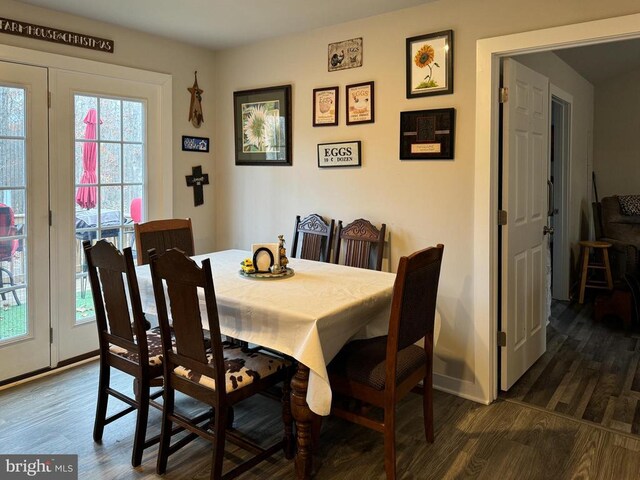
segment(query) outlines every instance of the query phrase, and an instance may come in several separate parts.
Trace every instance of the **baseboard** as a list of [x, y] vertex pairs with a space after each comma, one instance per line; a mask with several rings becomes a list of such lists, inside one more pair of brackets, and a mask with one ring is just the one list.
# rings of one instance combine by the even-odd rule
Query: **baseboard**
[[[0, 391], [4, 390], [51, 375], [57, 374], [69, 369], [74, 368], [83, 364], [98, 360], [99, 356], [92, 352], [94, 354], [90, 357], [86, 358], [75, 357], [74, 359], [65, 360], [64, 365], [61, 363], [56, 367], [43, 369], [33, 372], [8, 379], [0, 383]], [[80, 357], [87, 357], [84, 355]]]
[[457, 396], [478, 403], [486, 405], [490, 404], [492, 402], [484, 397], [485, 396], [476, 383], [465, 381], [440, 374], [434, 373], [433, 376], [433, 388], [437, 390]]

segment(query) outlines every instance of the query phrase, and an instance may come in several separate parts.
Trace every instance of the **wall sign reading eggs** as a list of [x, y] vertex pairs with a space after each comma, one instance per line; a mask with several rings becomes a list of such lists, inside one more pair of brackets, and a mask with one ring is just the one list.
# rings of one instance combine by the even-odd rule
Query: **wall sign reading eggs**
[[352, 141], [346, 142], [318, 144], [318, 167], [322, 168], [333, 167], [348, 167], [361, 166], [361, 141]]

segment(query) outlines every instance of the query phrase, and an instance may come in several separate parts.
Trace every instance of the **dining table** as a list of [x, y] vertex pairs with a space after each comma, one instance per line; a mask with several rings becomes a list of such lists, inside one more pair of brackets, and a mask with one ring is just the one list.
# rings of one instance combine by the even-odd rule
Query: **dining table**
[[[281, 352], [297, 360], [297, 369], [291, 383], [291, 407], [296, 426], [297, 450], [295, 460], [296, 477], [300, 479], [311, 478], [314, 444], [312, 428], [319, 423], [317, 416], [326, 416], [330, 414], [332, 396], [327, 369], [328, 364], [346, 343], [355, 338], [369, 338], [387, 334], [395, 274], [321, 262], [290, 258], [288, 267], [293, 270], [293, 275], [271, 278], [247, 277], [240, 272], [242, 260], [252, 257], [252, 253], [244, 250], [226, 250], [191, 257], [198, 263], [208, 257], [211, 261], [221, 334]], [[148, 264], [136, 267], [143, 310], [152, 314], [156, 313], [151, 274]], [[205, 308], [201, 308], [203, 326], [208, 327]], [[200, 302], [204, 305], [204, 292], [200, 291]]]

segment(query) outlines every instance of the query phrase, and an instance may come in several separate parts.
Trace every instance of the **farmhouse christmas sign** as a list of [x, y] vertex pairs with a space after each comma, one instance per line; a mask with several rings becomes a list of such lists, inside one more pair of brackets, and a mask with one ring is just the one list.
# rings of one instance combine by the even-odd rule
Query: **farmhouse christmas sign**
[[3, 33], [32, 38], [63, 44], [100, 51], [114, 53], [114, 41], [97, 37], [63, 30], [0, 17], [0, 33]]

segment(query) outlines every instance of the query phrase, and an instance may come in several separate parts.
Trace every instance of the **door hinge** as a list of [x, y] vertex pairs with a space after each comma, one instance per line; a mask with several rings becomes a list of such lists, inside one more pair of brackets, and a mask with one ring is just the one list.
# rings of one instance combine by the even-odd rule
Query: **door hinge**
[[498, 225], [500, 226], [507, 225], [507, 212], [504, 210], [498, 210]]
[[508, 87], [501, 87], [499, 93], [500, 103], [506, 103], [508, 100]]
[[50, 327], [50, 344], [53, 344], [53, 338], [54, 332], [53, 334], [53, 329], [54, 328]]
[[49, 225], [51, 228], [52, 224], [52, 212], [53, 211], [49, 210], [48, 219]]
[[506, 332], [500, 331], [498, 331], [497, 334], [497, 343], [499, 347], [506, 347], [507, 343]]
[[49, 91], [47, 92], [48, 96], [47, 94], [48, 100], [48, 108], [51, 108], [51, 100], [52, 96], [51, 91]]

